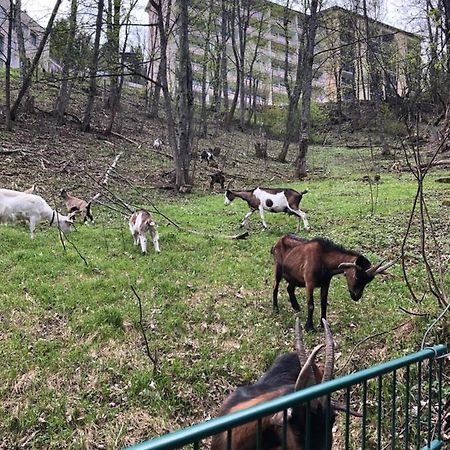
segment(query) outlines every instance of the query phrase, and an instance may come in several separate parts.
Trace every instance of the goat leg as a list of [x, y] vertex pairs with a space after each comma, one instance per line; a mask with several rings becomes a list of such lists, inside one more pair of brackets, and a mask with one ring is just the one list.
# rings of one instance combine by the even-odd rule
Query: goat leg
[[326, 320], [327, 310], [327, 300], [330, 283], [331, 280], [330, 280], [324, 284], [321, 288], [321, 319], [320, 323], [322, 328], [324, 327], [322, 319]]
[[313, 298], [313, 294], [314, 288], [309, 287], [311, 286], [306, 286], [306, 293], [308, 304], [308, 316], [307, 321], [305, 325], [305, 330], [308, 331], [313, 331], [315, 330], [313, 322], [314, 302]]
[[292, 307], [295, 311], [300, 311], [300, 307], [296, 298], [295, 293], [295, 285], [291, 283], [289, 283], [287, 289], [287, 290]]
[[280, 265], [276, 264], [274, 270], [273, 294], [273, 312], [275, 313], [279, 313], [278, 300], [278, 294], [279, 286], [282, 276], [282, 270]]

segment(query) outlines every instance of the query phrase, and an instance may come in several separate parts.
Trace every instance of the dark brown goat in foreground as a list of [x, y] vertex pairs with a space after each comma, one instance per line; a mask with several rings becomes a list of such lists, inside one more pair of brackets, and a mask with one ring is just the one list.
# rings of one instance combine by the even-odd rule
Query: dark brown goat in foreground
[[305, 328], [309, 331], [314, 329], [313, 322], [313, 314], [314, 306], [313, 293], [315, 288], [321, 287], [321, 318], [326, 319], [328, 291], [332, 277], [343, 272], [347, 280], [348, 289], [353, 300], [358, 301], [362, 296], [365, 286], [373, 280], [376, 275], [382, 273], [394, 263], [372, 265], [367, 258], [354, 251], [348, 250], [325, 239], [317, 238], [309, 240], [300, 238], [291, 234], [285, 236], [278, 241], [272, 249], [274, 261], [273, 310], [278, 313], [278, 291], [280, 282], [283, 277], [288, 283], [287, 289], [292, 307], [297, 311], [301, 310], [295, 295], [295, 287], [305, 287], [308, 304], [308, 316]]
[[[289, 353], [278, 357], [270, 368], [255, 384], [240, 387], [227, 398], [219, 413], [219, 416], [239, 411], [311, 386], [330, 380], [334, 378], [334, 347], [333, 338], [328, 325], [324, 320], [325, 335], [326, 359], [323, 369], [318, 366], [315, 361], [316, 354], [322, 349], [323, 345], [317, 345], [307, 358], [299, 318], [296, 322], [296, 352]], [[332, 401], [328, 413], [329, 418], [327, 422], [327, 402], [325, 397], [310, 401], [310, 448], [316, 450], [331, 450], [332, 430], [337, 410], [345, 410], [344, 407]], [[303, 450], [306, 430], [306, 404], [300, 404], [288, 409], [287, 414], [286, 447], [290, 450]], [[283, 431], [283, 412], [279, 412], [261, 419], [261, 449], [268, 450], [273, 450], [281, 448]], [[232, 430], [232, 450], [252, 450], [256, 448], [257, 430], [257, 422], [254, 421], [237, 427]], [[211, 450], [227, 450], [227, 432], [213, 436]], [[329, 438], [326, 446], [326, 437], [327, 433]], [[354, 415], [359, 415], [350, 411]]]

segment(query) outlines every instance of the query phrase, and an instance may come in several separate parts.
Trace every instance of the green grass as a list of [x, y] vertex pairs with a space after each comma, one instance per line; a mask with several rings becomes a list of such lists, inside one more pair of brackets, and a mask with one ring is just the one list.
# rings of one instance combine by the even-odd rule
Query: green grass
[[[33, 242], [23, 226], [0, 226], [0, 433], [6, 449], [25, 442], [29, 448], [79, 448], [95, 444], [114, 449], [210, 417], [230, 389], [256, 379], [280, 352], [292, 350], [294, 317], [284, 287], [280, 290], [280, 315], [271, 313], [272, 258], [269, 250], [279, 237], [296, 229], [296, 219], [282, 215], [266, 214], [269, 230], [264, 232], [256, 213], [249, 221], [250, 238], [236, 242], [220, 237], [239, 233], [238, 226], [248, 208], [237, 200], [226, 209], [222, 195], [195, 194], [177, 199], [159, 199], [158, 206], [165, 214], [184, 227], [217, 236], [207, 237], [179, 231], [158, 215], [161, 255], [150, 251], [144, 258], [132, 244], [125, 219], [95, 207], [96, 225], [79, 227], [69, 237], [88, 262], [87, 266], [68, 242], [64, 251], [55, 230], [42, 226]], [[371, 213], [370, 187], [361, 180], [366, 171], [348, 150], [316, 150], [314, 164], [327, 168], [328, 177], [291, 186], [310, 189], [302, 203], [313, 229], [307, 236], [323, 236], [361, 252], [373, 262], [397, 257], [416, 188], [410, 175], [382, 175], [375, 212]], [[373, 339], [357, 348], [345, 372], [356, 370], [416, 350], [431, 319], [405, 315], [398, 307], [436, 314], [436, 301], [428, 293], [420, 306], [412, 302], [403, 280], [399, 264], [387, 276], [379, 277], [366, 288], [362, 301], [355, 303], [349, 297], [343, 277], [333, 279], [329, 297], [329, 319], [340, 354], [336, 366], [341, 367], [355, 344], [370, 334], [388, 330], [410, 319], [408, 326]], [[450, 194], [430, 179], [426, 186], [431, 214], [437, 222], [442, 253], [448, 258], [450, 251], [448, 223], [437, 220], [449, 214], [441, 205], [441, 196]], [[150, 351], [158, 356], [157, 372], [146, 355], [139, 326], [139, 308], [130, 286], [134, 286], [141, 297]], [[425, 292], [425, 277], [420, 264], [411, 265], [413, 285]], [[407, 252], [412, 262], [417, 254], [417, 226]], [[302, 321], [307, 317], [303, 291], [298, 290]], [[321, 340], [321, 332], [306, 335], [309, 346]], [[440, 325], [433, 331], [431, 339], [442, 340], [444, 331]], [[319, 308], [316, 300], [315, 323], [319, 322]]]

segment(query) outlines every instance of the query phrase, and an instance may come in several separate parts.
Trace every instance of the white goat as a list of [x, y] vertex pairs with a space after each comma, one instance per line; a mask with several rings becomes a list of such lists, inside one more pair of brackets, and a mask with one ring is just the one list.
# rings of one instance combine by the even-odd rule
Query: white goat
[[37, 195], [17, 191], [6, 189], [0, 189], [0, 222], [14, 222], [19, 219], [28, 221], [31, 239], [34, 239], [34, 231], [37, 224], [45, 220], [49, 222], [50, 226], [55, 225], [64, 233], [72, 231], [72, 227], [73, 221], [71, 216], [65, 216], [52, 209], [43, 198]]
[[147, 253], [147, 239], [145, 233], [150, 230], [152, 237], [153, 245], [156, 252], [160, 253], [159, 241], [159, 237], [156, 223], [150, 213], [144, 210], [136, 210], [132, 215], [129, 220], [129, 228], [134, 240], [134, 244], [137, 245], [140, 243], [143, 255]]
[[158, 138], [154, 140], [153, 144], [153, 148], [156, 149], [161, 149], [163, 145], [163, 143], [162, 139]]

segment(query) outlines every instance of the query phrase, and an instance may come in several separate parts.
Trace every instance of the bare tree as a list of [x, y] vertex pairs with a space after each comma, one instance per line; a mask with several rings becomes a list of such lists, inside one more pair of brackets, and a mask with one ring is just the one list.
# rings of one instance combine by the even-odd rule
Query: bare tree
[[302, 103], [301, 108], [301, 113], [299, 137], [299, 147], [298, 156], [296, 162], [296, 176], [301, 179], [305, 177], [307, 173], [306, 168], [306, 157], [309, 145], [309, 137], [311, 126], [311, 107], [312, 85], [313, 74], [314, 52], [315, 43], [318, 20], [318, 11], [321, 4], [320, 0], [311, 0], [309, 9], [309, 13], [306, 17], [305, 24], [306, 31], [305, 38], [305, 51], [303, 67]]
[[96, 78], [99, 60], [100, 41], [102, 30], [104, 0], [98, 0], [97, 7], [97, 12], [95, 30], [94, 47], [89, 72], [90, 81], [88, 98], [81, 127], [82, 131], [89, 131], [91, 124], [91, 119], [97, 88]]
[[179, 53], [177, 73], [177, 108], [175, 114], [169, 86], [167, 53], [168, 41], [171, 32], [170, 19], [172, 12], [172, 0], [165, 1], [159, 0], [150, 0], [150, 4], [155, 12], [159, 37], [160, 57], [158, 70], [161, 82], [161, 89], [163, 93], [168, 137], [169, 142], [172, 152], [176, 178], [175, 182], [177, 189], [184, 190], [186, 186], [190, 184], [190, 175], [189, 171], [191, 158], [193, 108], [192, 71], [189, 50], [189, 36], [188, 25], [189, 17], [188, 13], [189, 1], [178, 0], [179, 20]]
[[190, 176], [189, 171], [191, 155], [192, 137], [193, 101], [192, 76], [192, 70], [190, 58], [189, 43], [189, 16], [188, 11], [190, 0], [179, 0], [180, 19], [179, 38], [179, 56], [178, 79], [178, 131], [179, 139], [177, 153], [174, 159], [176, 164], [176, 185], [179, 188], [190, 183]]
[[20, 71], [21, 83], [23, 84], [25, 80], [26, 76], [27, 68], [27, 61], [23, 31], [22, 25], [21, 14], [21, 0], [16, 0], [15, 9], [15, 23], [16, 27], [17, 39], [19, 53], [20, 67]]
[[71, 0], [71, 8], [68, 23], [69, 23], [66, 46], [64, 55], [64, 59], [62, 63], [61, 84], [60, 84], [58, 96], [55, 103], [54, 114], [60, 124], [64, 122], [64, 116], [67, 110], [69, 104], [72, 84], [69, 79], [69, 75], [74, 66], [73, 56], [75, 39], [77, 28], [77, 22], [78, 0]]
[[11, 110], [11, 119], [14, 121], [19, 107], [23, 98], [27, 93], [31, 85], [33, 73], [38, 66], [41, 56], [47, 42], [47, 40], [50, 34], [58, 11], [61, 4], [62, 0], [56, 0], [55, 4], [39, 45], [32, 62], [27, 72], [27, 74], [22, 84], [18, 94], [17, 98], [14, 103]]
[[[289, 10], [293, 3], [288, 0], [285, 7], [282, 26], [285, 36], [284, 83], [288, 97], [288, 106], [286, 122], [286, 131], [282, 149], [277, 158], [278, 161], [285, 162], [293, 136], [294, 130], [297, 128], [295, 122], [298, 105], [302, 89], [303, 75], [302, 65], [305, 46], [305, 35], [306, 27], [300, 24], [297, 33], [298, 45], [297, 52], [295, 78], [291, 80], [291, 62], [292, 54], [290, 50], [290, 39], [289, 30], [291, 26], [292, 18]], [[301, 21], [303, 16], [297, 16], [297, 20]]]
[[7, 43], [5, 63], [5, 106], [6, 124], [6, 128], [8, 131], [12, 130], [12, 121], [13, 119], [11, 115], [11, 80], [10, 76], [11, 72], [11, 62], [12, 40], [12, 29], [14, 9], [14, 5], [13, 0], [9, 0], [9, 11], [7, 11], [8, 23], [8, 30]]

